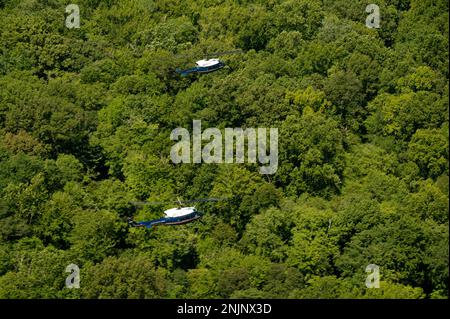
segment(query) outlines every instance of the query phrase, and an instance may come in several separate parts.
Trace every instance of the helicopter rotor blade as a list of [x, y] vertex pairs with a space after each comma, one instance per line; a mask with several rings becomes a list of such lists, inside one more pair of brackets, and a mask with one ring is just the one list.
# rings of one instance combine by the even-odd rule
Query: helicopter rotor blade
[[134, 201], [130, 202], [130, 203], [137, 206], [148, 205], [161, 205], [169, 203], [167, 202], [155, 202], [139, 201]]
[[177, 58], [188, 58], [196, 56], [215, 57], [231, 54], [235, 54], [244, 53], [243, 50], [239, 49], [235, 50], [223, 51], [211, 53], [187, 54], [178, 54], [174, 56]]
[[205, 198], [203, 199], [197, 199], [191, 200], [181, 201], [181, 203], [187, 203], [204, 202], [210, 202], [225, 201], [229, 199], [225, 198]]
[[200, 202], [211, 202], [226, 201], [230, 199], [224, 198], [207, 198], [188, 200], [181, 200], [178, 198], [177, 200], [171, 201], [162, 202], [144, 201], [137, 201], [129, 202], [135, 206], [154, 205], [179, 204], [178, 205], [193, 203]]
[[220, 52], [210, 53], [206, 54], [209, 56], [220, 56], [232, 54], [239, 54], [244, 52], [240, 49], [236, 50], [233, 50]]

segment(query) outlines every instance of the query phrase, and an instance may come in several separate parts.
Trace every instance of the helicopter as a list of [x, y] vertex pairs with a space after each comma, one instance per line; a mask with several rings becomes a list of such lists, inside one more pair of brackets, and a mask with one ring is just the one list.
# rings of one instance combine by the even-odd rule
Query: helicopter
[[[145, 227], [149, 229], [155, 226], [162, 225], [179, 225], [189, 223], [194, 221], [202, 217], [203, 213], [197, 210], [195, 206], [187, 207], [181, 207], [185, 204], [197, 202], [208, 202], [225, 200], [226, 199], [214, 198], [207, 198], [203, 199], [199, 199], [184, 201], [177, 199], [178, 207], [172, 208], [164, 211], [164, 217], [148, 221], [143, 221], [137, 222], [130, 218], [128, 220], [129, 225], [132, 227]], [[132, 202], [132, 204], [137, 205], [150, 205], [167, 204], [163, 202], [143, 202]]]
[[[188, 69], [182, 70], [178, 68], [175, 71], [184, 77], [192, 73], [208, 73], [219, 70], [225, 66], [225, 63], [221, 60], [217, 58], [213, 58], [209, 59], [208, 56], [214, 56], [216, 57], [229, 54], [243, 53], [243, 50], [234, 50], [230, 51], [219, 52], [212, 54], [207, 54], [205, 59], [200, 60], [196, 61], [196, 66]], [[178, 56], [183, 56], [182, 54]]]

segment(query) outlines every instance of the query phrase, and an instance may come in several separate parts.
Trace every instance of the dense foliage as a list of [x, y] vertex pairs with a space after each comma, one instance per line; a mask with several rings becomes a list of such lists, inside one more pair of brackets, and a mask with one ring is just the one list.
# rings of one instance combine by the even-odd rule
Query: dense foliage
[[[381, 14], [380, 29], [367, 28], [365, 7], [374, 0], [153, 0], [79, 0], [81, 28], [65, 28], [67, 0], [0, 0], [1, 42], [0, 67], [0, 298], [439, 298], [448, 297], [448, 150], [448, 0], [377, 0]], [[170, 132], [177, 127], [191, 128], [193, 119], [201, 119], [203, 127], [279, 127], [279, 167], [275, 175], [260, 175], [256, 164], [173, 164], [170, 160]], [[198, 222], [175, 227], [160, 227], [150, 231], [127, 227], [127, 216], [140, 220], [160, 217], [167, 206], [149, 206], [138, 210], [129, 202], [139, 200], [171, 200], [177, 198], [227, 197], [229, 201], [199, 205], [206, 215]], [[244, 53], [222, 57], [228, 65], [218, 72], [181, 78], [174, 70], [188, 67], [207, 52], [239, 49]], [[65, 288], [66, 266], [72, 263], [81, 267], [81, 289]], [[366, 267], [370, 263], [380, 266], [381, 288], [366, 289]]]

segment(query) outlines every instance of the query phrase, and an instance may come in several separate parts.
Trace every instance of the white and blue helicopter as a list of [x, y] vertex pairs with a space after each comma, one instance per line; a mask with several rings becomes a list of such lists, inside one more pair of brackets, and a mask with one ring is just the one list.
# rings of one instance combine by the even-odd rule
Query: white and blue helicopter
[[[210, 59], [206, 58], [201, 60], [196, 61], [196, 66], [191, 68], [182, 70], [180, 69], [176, 69], [177, 73], [184, 77], [192, 73], [209, 73], [218, 70], [222, 68], [226, 65], [223, 61], [217, 58], [212, 58]], [[231, 51], [218, 52], [213, 54], [209, 54], [206, 56], [214, 56], [216, 57], [229, 54], [243, 53], [243, 50], [235, 50]]]
[[[168, 209], [164, 211], [164, 217], [157, 219], [146, 221], [141, 221], [137, 222], [130, 218], [128, 220], [129, 225], [132, 227], [145, 227], [150, 229], [155, 226], [162, 225], [179, 225], [188, 223], [196, 220], [202, 217], [203, 213], [197, 210], [195, 206], [187, 207], [182, 207], [183, 204], [198, 202], [211, 202], [225, 200], [218, 198], [208, 198], [204, 199], [199, 199], [184, 201], [178, 199], [177, 204], [178, 202], [179, 206], [174, 208]], [[137, 205], [154, 205], [167, 204], [163, 202], [132, 202], [132, 204]]]

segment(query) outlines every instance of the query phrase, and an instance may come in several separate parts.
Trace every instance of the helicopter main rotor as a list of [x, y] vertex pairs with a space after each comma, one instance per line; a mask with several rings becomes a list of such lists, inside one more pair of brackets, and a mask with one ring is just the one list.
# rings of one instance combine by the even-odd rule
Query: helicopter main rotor
[[152, 205], [156, 205], [175, 204], [179, 204], [180, 206], [184, 204], [187, 204], [199, 202], [211, 202], [226, 201], [229, 199], [225, 198], [201, 198], [203, 199], [183, 200], [177, 199], [177, 200], [161, 202], [155, 201], [135, 201], [129, 202], [132, 204], [137, 206]]
[[211, 57], [217, 57], [225, 55], [235, 54], [239, 54], [244, 53], [244, 51], [240, 49], [236, 49], [238, 50], [233, 50], [217, 52], [213, 53], [193, 54], [179, 54], [174, 56], [178, 58], [184, 57], [182, 58], [190, 58], [196, 56], [204, 56], [206, 60], [207, 59]]

